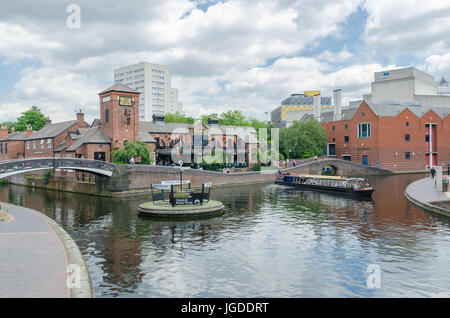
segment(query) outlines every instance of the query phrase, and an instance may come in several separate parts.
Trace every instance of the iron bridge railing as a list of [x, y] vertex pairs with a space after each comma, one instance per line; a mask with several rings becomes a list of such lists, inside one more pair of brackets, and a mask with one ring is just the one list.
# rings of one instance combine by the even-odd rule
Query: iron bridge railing
[[111, 175], [116, 164], [108, 163], [103, 161], [69, 158], [35, 158], [33, 159], [12, 160], [0, 162], [0, 175], [17, 171], [24, 171], [36, 169], [55, 169], [62, 168], [75, 170], [104, 171]]

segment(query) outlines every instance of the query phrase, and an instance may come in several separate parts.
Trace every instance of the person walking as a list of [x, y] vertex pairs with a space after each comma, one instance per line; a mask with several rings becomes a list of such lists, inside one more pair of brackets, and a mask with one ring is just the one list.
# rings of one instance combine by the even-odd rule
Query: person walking
[[430, 171], [430, 175], [434, 180], [434, 177], [436, 173], [436, 171], [434, 167], [432, 167]]
[[131, 165], [135, 163], [135, 161], [134, 157], [131, 157], [129, 161], [129, 162]]

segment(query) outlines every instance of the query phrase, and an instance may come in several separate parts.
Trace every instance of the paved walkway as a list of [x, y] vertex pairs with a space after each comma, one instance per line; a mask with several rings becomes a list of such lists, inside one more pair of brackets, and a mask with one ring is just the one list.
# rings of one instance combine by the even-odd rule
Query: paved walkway
[[412, 183], [406, 188], [405, 193], [407, 198], [414, 203], [415, 203], [428, 210], [449, 216], [450, 216], [450, 211], [433, 205], [434, 202], [439, 202], [450, 201], [450, 192], [437, 192], [435, 189], [435, 180], [430, 177], [426, 177], [428, 178], [421, 179]]
[[43, 214], [32, 210], [0, 202], [1, 210], [6, 211], [15, 218], [11, 221], [0, 223], [0, 298], [5, 297], [33, 298], [37, 297], [64, 298], [70, 297], [70, 291], [66, 284], [68, 276], [66, 272], [67, 266], [67, 259], [64, 246], [60, 238], [50, 225], [51, 220]]

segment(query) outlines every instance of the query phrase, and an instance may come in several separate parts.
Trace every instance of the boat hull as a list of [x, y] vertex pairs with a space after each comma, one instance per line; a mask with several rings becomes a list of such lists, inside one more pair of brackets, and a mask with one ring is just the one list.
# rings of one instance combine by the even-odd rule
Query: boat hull
[[304, 184], [293, 183], [280, 181], [275, 181], [276, 184], [283, 185], [311, 190], [317, 190], [321, 191], [334, 193], [347, 195], [361, 197], [371, 197], [371, 196], [374, 191], [374, 189], [362, 190], [355, 190], [351, 188], [346, 188], [332, 187], [316, 185]]

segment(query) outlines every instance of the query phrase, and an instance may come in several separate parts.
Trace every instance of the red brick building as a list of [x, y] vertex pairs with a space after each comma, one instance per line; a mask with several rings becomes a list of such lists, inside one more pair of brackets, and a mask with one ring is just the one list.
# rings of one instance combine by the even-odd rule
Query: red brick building
[[123, 148], [127, 141], [144, 141], [149, 147], [156, 161], [171, 161], [171, 151], [183, 144], [194, 145], [194, 135], [200, 131], [201, 136], [198, 136], [202, 143], [201, 151], [205, 145], [212, 142], [219, 148], [223, 148], [231, 144], [235, 150], [233, 154], [235, 162], [244, 159], [246, 163], [256, 162], [258, 143], [255, 130], [250, 127], [242, 127], [218, 125], [217, 120], [211, 119], [207, 126], [202, 124], [198, 127], [193, 124], [165, 123], [163, 117], [156, 117], [150, 122], [139, 122], [139, 92], [121, 83], [118, 83], [99, 93], [100, 103], [100, 119], [95, 119], [91, 126], [85, 122], [81, 109], [74, 120], [57, 123], [53, 123], [48, 119], [45, 126], [40, 131], [33, 131], [32, 127], [28, 127], [27, 131], [8, 134], [8, 130], [4, 127], [0, 128], [0, 160], [22, 159], [27, 158], [61, 157], [80, 158], [102, 160], [110, 162], [112, 151]]
[[431, 165], [442, 165], [445, 170], [450, 162], [450, 108], [430, 108], [419, 106], [393, 105], [386, 104], [369, 104], [363, 101], [358, 108], [343, 108], [340, 120], [336, 120], [333, 112], [322, 113], [321, 124], [328, 137], [327, 153], [342, 159], [395, 171], [424, 171]]

